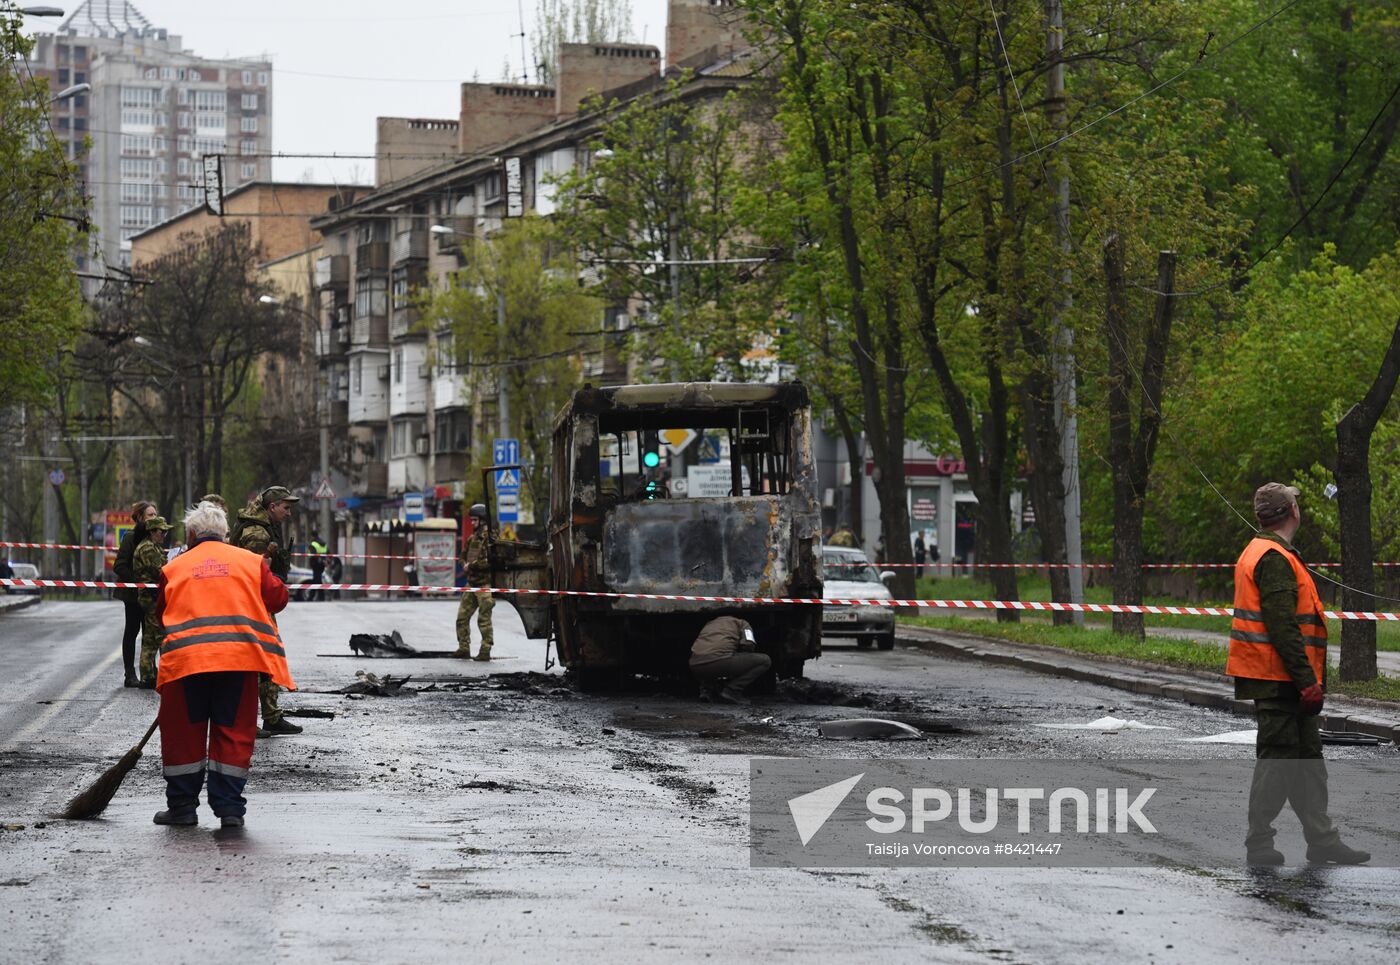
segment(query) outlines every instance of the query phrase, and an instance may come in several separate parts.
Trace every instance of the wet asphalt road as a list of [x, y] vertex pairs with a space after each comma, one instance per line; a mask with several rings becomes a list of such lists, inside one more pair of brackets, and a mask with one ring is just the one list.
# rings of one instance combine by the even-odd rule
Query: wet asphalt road
[[[119, 604], [51, 602], [0, 618], [0, 650], [10, 674], [0, 705], [0, 907], [0, 960], [10, 962], [456, 961], [475, 953], [506, 961], [592, 959], [1111, 962], [1140, 961], [1395, 961], [1400, 946], [1400, 871], [1381, 868], [1280, 869], [761, 870], [748, 867], [747, 785], [749, 757], [1152, 757], [1249, 756], [1250, 747], [1182, 744], [1181, 738], [1240, 729], [1248, 723], [1226, 714], [1000, 667], [944, 659], [901, 647], [888, 654], [835, 646], [808, 670], [809, 678], [960, 729], [918, 745], [819, 742], [817, 721], [872, 713], [785, 698], [740, 708], [705, 705], [649, 691], [587, 698], [552, 680], [492, 681], [487, 676], [543, 670], [543, 644], [524, 640], [512, 608], [497, 606], [497, 663], [345, 658], [349, 633], [399, 631], [418, 649], [451, 649], [453, 602], [294, 603], [281, 622], [301, 693], [283, 697], [285, 707], [334, 710], [334, 720], [305, 719], [305, 735], [260, 742], [249, 787], [249, 827], [242, 833], [217, 832], [206, 809], [199, 829], [160, 829], [149, 818], [164, 802], [155, 741], [100, 822], [69, 823], [47, 817], [138, 738], [155, 712], [154, 694], [120, 688]], [[310, 693], [349, 684], [357, 669], [404, 674], [448, 689], [397, 699]], [[1175, 728], [1110, 735], [1040, 729], [1032, 723], [1092, 719], [1108, 713]], [[1393, 750], [1329, 748], [1329, 757], [1395, 754]]]

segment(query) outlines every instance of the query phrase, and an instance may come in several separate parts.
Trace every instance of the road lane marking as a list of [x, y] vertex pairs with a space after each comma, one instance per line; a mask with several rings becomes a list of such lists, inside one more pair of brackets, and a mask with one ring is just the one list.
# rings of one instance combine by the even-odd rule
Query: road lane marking
[[33, 720], [19, 729], [11, 739], [7, 750], [16, 750], [20, 744], [27, 742], [30, 736], [44, 727], [55, 716], [68, 705], [73, 698], [91, 685], [96, 678], [107, 672], [120, 656], [120, 651], [113, 649], [108, 656], [95, 665], [84, 675], [75, 681]]

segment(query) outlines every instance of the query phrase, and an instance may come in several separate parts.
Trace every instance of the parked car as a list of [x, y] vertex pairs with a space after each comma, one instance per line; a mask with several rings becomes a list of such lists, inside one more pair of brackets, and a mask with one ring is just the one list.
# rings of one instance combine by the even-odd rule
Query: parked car
[[307, 591], [295, 588], [301, 584], [308, 584], [312, 582], [312, 569], [292, 563], [289, 570], [289, 574], [286, 584], [293, 600], [305, 600]]
[[[894, 577], [893, 571], [878, 572], [861, 549], [827, 546], [822, 549], [823, 569], [823, 599], [894, 599], [886, 583]], [[854, 638], [860, 647], [867, 648], [873, 643], [881, 650], [892, 650], [895, 639], [895, 608], [864, 605], [828, 605], [823, 606], [822, 633], [824, 637]]]
[[[10, 562], [10, 568], [14, 579], [20, 579], [37, 580], [41, 578], [39, 569], [35, 564], [22, 562]], [[41, 592], [39, 588], [29, 587], [6, 587], [7, 592], [17, 594], [37, 594]]]

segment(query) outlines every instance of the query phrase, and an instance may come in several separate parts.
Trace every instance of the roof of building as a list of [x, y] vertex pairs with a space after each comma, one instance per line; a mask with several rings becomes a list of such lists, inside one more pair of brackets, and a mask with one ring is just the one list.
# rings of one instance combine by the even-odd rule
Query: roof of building
[[59, 24], [58, 32], [91, 37], [115, 37], [128, 33], [142, 34], [155, 29], [151, 21], [128, 0], [85, 0]]

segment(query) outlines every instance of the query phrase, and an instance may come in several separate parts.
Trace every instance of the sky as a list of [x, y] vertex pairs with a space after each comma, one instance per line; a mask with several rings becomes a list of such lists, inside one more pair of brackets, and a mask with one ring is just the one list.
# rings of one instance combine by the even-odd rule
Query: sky
[[[521, 11], [527, 32], [532, 30], [536, 0], [164, 0], [132, 0], [151, 23], [181, 37], [185, 48], [202, 57], [265, 56], [273, 62], [273, 150], [277, 152], [373, 154], [376, 116], [456, 118], [459, 111], [459, 83], [500, 80], [506, 60], [517, 75], [521, 64]], [[281, 180], [372, 181], [374, 160], [274, 159], [274, 177]], [[632, 0], [632, 40], [664, 47], [667, 0]], [[59, 21], [27, 18], [26, 30], [49, 30]], [[78, 0], [55, 3], [70, 12], [78, 6]]]

